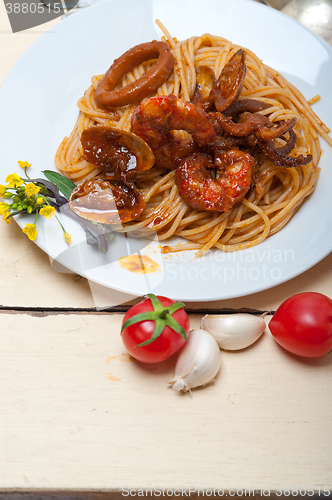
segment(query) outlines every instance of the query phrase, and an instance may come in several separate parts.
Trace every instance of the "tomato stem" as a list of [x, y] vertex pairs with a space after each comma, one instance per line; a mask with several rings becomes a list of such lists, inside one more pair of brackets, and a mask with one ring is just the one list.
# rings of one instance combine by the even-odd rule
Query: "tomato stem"
[[188, 342], [186, 331], [172, 316], [178, 309], [186, 307], [182, 302], [176, 302], [170, 306], [164, 307], [159, 300], [154, 294], [148, 294], [147, 296], [150, 300], [153, 307], [153, 311], [149, 311], [137, 314], [128, 319], [122, 326], [121, 332], [126, 328], [139, 322], [148, 320], [155, 321], [155, 327], [151, 338], [135, 346], [136, 347], [141, 347], [149, 344], [155, 341], [161, 334], [167, 325], [182, 337]]
[[169, 308], [167, 308], [165, 309], [159, 313], [158, 314], [161, 319], [166, 319], [170, 311]]

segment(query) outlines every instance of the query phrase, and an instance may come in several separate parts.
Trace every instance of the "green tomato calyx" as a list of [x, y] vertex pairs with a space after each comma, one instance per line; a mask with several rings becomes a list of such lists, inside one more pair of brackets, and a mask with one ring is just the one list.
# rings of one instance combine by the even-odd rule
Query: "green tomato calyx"
[[126, 321], [121, 328], [121, 332], [126, 328], [140, 322], [149, 320], [151, 321], [155, 321], [155, 327], [151, 338], [135, 346], [136, 347], [142, 347], [152, 343], [161, 335], [166, 325], [172, 329], [188, 342], [186, 331], [172, 316], [178, 309], [185, 307], [185, 304], [181, 302], [176, 302], [170, 306], [164, 307], [159, 300], [154, 294], [147, 294], [147, 296], [151, 301], [154, 310], [140, 313], [133, 316]]

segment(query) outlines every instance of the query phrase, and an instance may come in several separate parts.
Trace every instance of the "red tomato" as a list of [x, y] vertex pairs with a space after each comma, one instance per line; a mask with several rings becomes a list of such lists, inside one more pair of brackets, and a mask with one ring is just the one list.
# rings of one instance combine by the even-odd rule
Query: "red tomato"
[[280, 305], [269, 323], [269, 328], [276, 341], [287, 350], [300, 356], [307, 357], [319, 357], [328, 353], [332, 348], [332, 300], [323, 294], [311, 292], [307, 292], [292, 296]]
[[[157, 363], [166, 360], [181, 348], [186, 342], [186, 337], [189, 331], [189, 319], [187, 313], [183, 310], [184, 304], [177, 302], [165, 297], [149, 294], [147, 298], [130, 308], [124, 317], [122, 324], [122, 339], [125, 346], [129, 353], [136, 359], [145, 363]], [[138, 316], [138, 322], [128, 325], [128, 321], [135, 316], [145, 313], [154, 316], [153, 320]], [[157, 338], [153, 341], [151, 338], [155, 330], [159, 329]], [[174, 313], [171, 309], [176, 309]], [[144, 343], [146, 345], [138, 345]]]

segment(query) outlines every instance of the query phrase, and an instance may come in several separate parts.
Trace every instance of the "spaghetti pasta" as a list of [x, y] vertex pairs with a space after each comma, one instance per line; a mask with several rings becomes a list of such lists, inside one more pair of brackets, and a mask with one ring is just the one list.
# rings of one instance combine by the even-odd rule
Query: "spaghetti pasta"
[[[201, 211], [188, 206], [180, 194], [175, 175], [175, 170], [169, 171], [156, 166], [137, 175], [136, 184], [142, 191], [146, 204], [144, 212], [134, 221], [124, 224], [116, 230], [137, 234], [144, 229], [151, 228], [157, 232], [159, 240], [167, 242], [172, 235], [184, 238], [188, 242], [172, 246], [168, 244], [162, 248], [162, 252], [195, 249], [198, 257], [213, 247], [225, 251], [236, 251], [254, 246], [276, 233], [287, 223], [315, 188], [319, 174], [318, 164], [321, 154], [319, 135], [332, 146], [329, 130], [313, 111], [309, 103], [317, 102], [317, 95], [308, 103], [298, 90], [276, 71], [267, 66], [249, 49], [245, 49], [247, 58], [247, 72], [239, 99], [251, 99], [266, 103], [267, 107], [259, 112], [273, 122], [278, 122], [296, 117], [297, 121], [294, 128], [297, 137], [295, 146], [292, 150], [292, 156], [311, 154], [313, 159], [309, 164], [288, 168], [277, 165], [267, 158], [260, 162], [259, 171], [255, 176], [255, 184], [241, 202], [225, 213]], [[217, 78], [227, 62], [240, 47], [223, 38], [206, 34], [179, 41], [172, 37], [159, 21], [156, 22], [164, 33], [163, 41], [168, 43], [174, 57], [174, 70], [167, 79], [158, 89], [155, 95], [162, 96], [173, 95], [187, 101], [191, 101], [195, 92], [197, 67], [205, 65], [212, 68]], [[132, 115], [138, 103], [110, 109], [100, 106], [96, 102], [94, 93], [102, 76], [93, 76], [91, 86], [78, 101], [79, 117], [70, 136], [64, 138], [57, 151], [55, 161], [58, 168], [63, 174], [76, 182], [93, 178], [101, 172], [98, 168], [84, 159], [80, 138], [83, 130], [93, 125], [109, 125], [130, 132]], [[123, 77], [117, 88], [125, 86], [140, 78], [155, 62], [149, 61], [137, 66]], [[280, 138], [274, 141], [278, 147], [283, 147], [287, 140]], [[175, 132], [185, 137], [186, 132]]]

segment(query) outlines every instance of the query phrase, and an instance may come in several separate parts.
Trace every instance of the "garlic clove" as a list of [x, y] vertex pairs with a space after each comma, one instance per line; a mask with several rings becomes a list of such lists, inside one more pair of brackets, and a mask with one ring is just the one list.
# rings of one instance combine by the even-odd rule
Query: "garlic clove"
[[221, 353], [217, 343], [211, 334], [202, 329], [190, 331], [188, 342], [180, 351], [176, 364], [174, 378], [168, 383], [172, 388], [178, 391], [186, 392], [196, 387], [204, 385], [211, 381], [217, 374], [220, 368]]
[[255, 342], [262, 334], [266, 327], [264, 319], [262, 316], [258, 317], [252, 314], [240, 313], [239, 314], [217, 315], [207, 315], [202, 318], [200, 327], [209, 332], [216, 340], [220, 348], [227, 350], [237, 350], [246, 348]]

